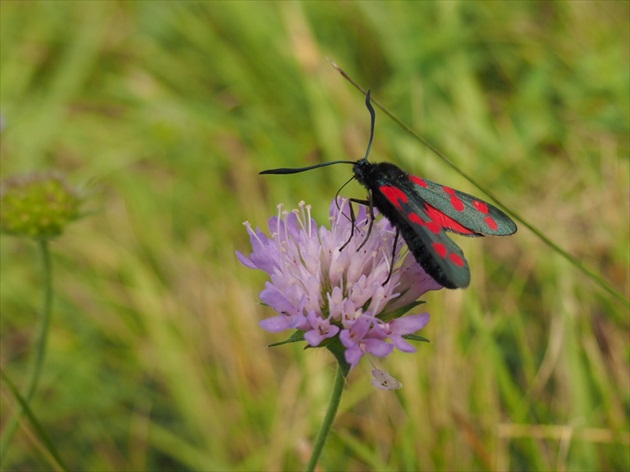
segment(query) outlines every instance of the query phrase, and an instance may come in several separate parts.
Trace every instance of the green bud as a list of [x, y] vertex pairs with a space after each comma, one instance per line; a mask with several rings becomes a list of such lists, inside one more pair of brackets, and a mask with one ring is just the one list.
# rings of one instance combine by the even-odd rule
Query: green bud
[[77, 192], [70, 188], [58, 174], [46, 173], [48, 174], [33, 174], [21, 176], [14, 176], [3, 180], [0, 184], [0, 231], [13, 235], [30, 237], [36, 239], [49, 239], [61, 235], [66, 225], [79, 217], [79, 208], [81, 200]]

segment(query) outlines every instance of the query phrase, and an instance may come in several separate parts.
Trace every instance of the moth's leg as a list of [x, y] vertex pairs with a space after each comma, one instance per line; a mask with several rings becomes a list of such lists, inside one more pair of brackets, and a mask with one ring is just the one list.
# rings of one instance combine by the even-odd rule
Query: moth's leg
[[348, 202], [350, 211], [351, 233], [349, 239], [340, 247], [339, 251], [341, 251], [349, 244], [352, 239], [354, 234], [355, 224], [355, 216], [354, 212], [353, 205], [354, 200], [350, 198]]
[[369, 210], [370, 217], [370, 221], [367, 235], [361, 245], [357, 248], [357, 252], [365, 245], [369, 238], [371, 234], [373, 226], [375, 220], [373, 200], [373, 195], [371, 191], [370, 191], [368, 196], [370, 200], [352, 200], [358, 203], [368, 206]]
[[382, 286], [388, 283], [392, 275], [394, 267], [394, 261], [396, 252], [396, 248], [398, 240], [400, 233], [399, 229], [397, 227], [394, 240], [393, 245], [391, 261], [389, 273], [387, 279], [383, 282]]

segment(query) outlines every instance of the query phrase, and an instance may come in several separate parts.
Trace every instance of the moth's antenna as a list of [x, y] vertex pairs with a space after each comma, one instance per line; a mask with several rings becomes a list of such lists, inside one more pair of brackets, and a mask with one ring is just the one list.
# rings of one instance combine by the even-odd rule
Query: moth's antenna
[[341, 161], [336, 161], [323, 163], [301, 168], [284, 168], [272, 169], [259, 172], [259, 174], [293, 174], [302, 172], [317, 168], [333, 165], [340, 164], [349, 164], [353, 165], [357, 163], [354, 161], [339, 160]]
[[371, 103], [371, 93], [369, 88], [366, 94], [366, 99], [365, 103], [368, 110], [370, 112], [371, 120], [370, 138], [368, 144], [365, 155], [363, 159], [367, 159], [370, 152], [374, 136], [375, 124], [376, 114], [375, 116], [375, 111]]

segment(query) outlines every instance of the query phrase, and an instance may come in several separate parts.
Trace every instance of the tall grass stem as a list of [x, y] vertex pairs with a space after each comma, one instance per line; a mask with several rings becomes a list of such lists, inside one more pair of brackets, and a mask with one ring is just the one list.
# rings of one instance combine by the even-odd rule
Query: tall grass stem
[[[38, 336], [35, 348], [35, 355], [28, 379], [24, 399], [29, 404], [36, 390], [39, 380], [45, 356], [50, 322], [53, 297], [52, 280], [52, 267], [48, 240], [42, 238], [39, 243], [42, 265], [43, 301], [43, 306]], [[20, 407], [8, 423], [5, 433], [0, 441], [0, 462], [6, 457], [6, 452], [11, 440], [15, 433], [20, 420], [23, 414], [23, 409]]]

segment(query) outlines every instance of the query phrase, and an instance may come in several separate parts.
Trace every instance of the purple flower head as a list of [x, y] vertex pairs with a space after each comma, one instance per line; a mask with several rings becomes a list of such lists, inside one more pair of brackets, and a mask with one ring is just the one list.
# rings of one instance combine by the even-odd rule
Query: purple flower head
[[[407, 352], [414, 352], [415, 348], [402, 337], [425, 327], [429, 320], [429, 314], [401, 316], [395, 312], [409, 306], [427, 291], [442, 289], [441, 285], [428, 276], [409, 251], [403, 251], [404, 243], [400, 237], [392, 260], [395, 230], [385, 217], [375, 221], [369, 239], [365, 240], [370, 220], [365, 206], [358, 206], [354, 235], [346, 246], [340, 250], [349, 240], [351, 231], [348, 200], [332, 201], [330, 209], [331, 229], [318, 225], [310, 214], [310, 207], [301, 202], [298, 209], [288, 212], [278, 205], [278, 216], [271, 217], [268, 224], [270, 236], [246, 222], [253, 251], [248, 257], [237, 251], [237, 257], [247, 267], [265, 271], [271, 278], [260, 295], [261, 300], [279, 314], [260, 322], [261, 327], [274, 333], [288, 329], [302, 331], [304, 339], [313, 348], [337, 337], [345, 349], [344, 355], [347, 363], [353, 368], [366, 353], [379, 357], [387, 356], [395, 348]], [[391, 277], [387, 280], [392, 265]]]

